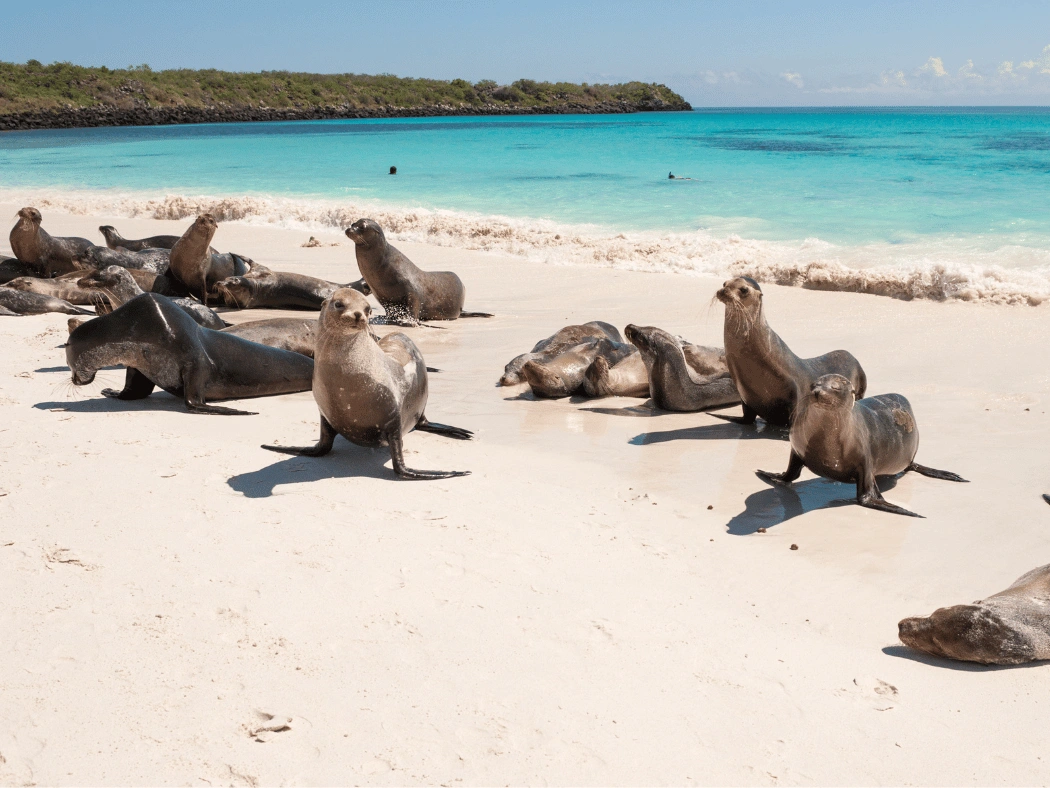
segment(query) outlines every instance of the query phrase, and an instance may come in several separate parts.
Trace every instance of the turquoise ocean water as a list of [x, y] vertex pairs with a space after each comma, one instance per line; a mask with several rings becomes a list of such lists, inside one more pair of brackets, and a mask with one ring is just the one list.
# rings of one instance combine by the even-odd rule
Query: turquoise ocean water
[[912, 296], [1038, 300], [1050, 294], [1050, 109], [963, 109], [729, 110], [628, 115], [329, 121], [15, 132], [0, 135], [0, 194], [76, 207], [177, 218], [210, 206], [225, 218], [309, 226], [339, 225], [367, 212], [381, 217], [396, 237], [508, 251], [560, 262], [719, 274], [735, 267], [781, 281], [810, 277], [816, 265], [829, 287], [865, 271], [867, 289], [908, 287]]

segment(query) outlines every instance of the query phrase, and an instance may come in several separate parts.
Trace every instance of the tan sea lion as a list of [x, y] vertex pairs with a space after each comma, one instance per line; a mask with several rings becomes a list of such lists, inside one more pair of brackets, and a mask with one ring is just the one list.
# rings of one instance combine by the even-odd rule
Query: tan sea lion
[[330, 453], [337, 433], [358, 445], [369, 447], [389, 446], [396, 475], [409, 479], [439, 479], [466, 475], [470, 472], [420, 471], [406, 467], [403, 455], [403, 436], [413, 430], [427, 431], [458, 439], [470, 439], [473, 433], [459, 428], [429, 422], [424, 414], [428, 397], [428, 380], [424, 360], [414, 343], [403, 333], [393, 333], [376, 342], [368, 323], [371, 308], [364, 295], [350, 288], [342, 288], [330, 298], [321, 312], [315, 353], [313, 391], [320, 413], [321, 427], [319, 443], [311, 447], [262, 446], [270, 451], [316, 457]]
[[1020, 577], [1007, 589], [970, 605], [959, 605], [938, 609], [928, 617], [906, 618], [899, 622], [899, 638], [906, 646], [936, 656], [985, 664], [1014, 665], [1033, 661], [1050, 659], [1050, 564], [1032, 570]]
[[34, 315], [55, 312], [76, 315], [88, 315], [92, 313], [61, 299], [48, 295], [14, 289], [6, 287], [0, 287], [0, 306], [1, 306], [18, 315]]
[[199, 326], [189, 315], [164, 296], [148, 293], [139, 296], [111, 313], [86, 322], [70, 332], [66, 347], [66, 358], [74, 385], [83, 386], [92, 382], [98, 369], [115, 364], [128, 367], [124, 390], [105, 389], [103, 395], [124, 400], [134, 400], [146, 398], [158, 387], [183, 399], [188, 410], [195, 413], [229, 415], [253, 415], [247, 412], [208, 404], [209, 401], [269, 396], [310, 390], [313, 374], [313, 361], [305, 356], [269, 347]]
[[727, 365], [742, 400], [743, 416], [731, 420], [745, 424], [753, 424], [757, 415], [773, 425], [784, 426], [790, 425], [793, 408], [800, 393], [808, 393], [815, 380], [825, 374], [836, 373], [848, 378], [858, 399], [863, 398], [866, 388], [866, 376], [858, 361], [846, 350], [837, 350], [812, 359], [800, 359], [766, 323], [762, 306], [763, 294], [757, 282], [747, 276], [728, 280], [716, 295], [725, 306], [724, 336]]
[[34, 267], [37, 273], [48, 277], [70, 272], [77, 269], [76, 259], [94, 244], [87, 239], [78, 237], [53, 237], [41, 228], [42, 216], [36, 208], [24, 207], [17, 214], [19, 218], [10, 234], [10, 242], [12, 250], [18, 260]]
[[372, 219], [360, 219], [344, 232], [354, 242], [357, 263], [363, 278], [386, 312], [391, 321], [406, 325], [418, 325], [421, 320], [452, 320], [462, 317], [493, 317], [488, 313], [463, 311], [465, 288], [459, 277], [454, 272], [433, 272], [421, 270], [402, 253], [388, 243], [380, 226]]
[[235, 254], [213, 254], [210, 245], [217, 228], [217, 222], [211, 214], [200, 215], [172, 247], [170, 253], [170, 273], [186, 286], [192, 295], [199, 297], [202, 303], [207, 304], [210, 291], [216, 283], [230, 277], [243, 275], [253, 268], [252, 260]]
[[688, 345], [684, 347], [678, 338], [656, 327], [642, 327], [631, 324], [624, 329], [627, 339], [638, 348], [647, 373], [648, 393], [657, 407], [668, 411], [693, 412], [721, 408], [740, 403], [740, 397], [730, 375], [722, 349]]
[[10, 281], [3, 286], [18, 290], [52, 296], [75, 305], [95, 305], [98, 293], [80, 286], [79, 282], [83, 276], [84, 271], [74, 271], [54, 278], [22, 277]]
[[876, 484], [876, 477], [897, 475], [911, 470], [931, 478], [959, 482], [968, 481], [954, 473], [929, 468], [913, 462], [919, 445], [919, 433], [913, 411], [907, 399], [900, 394], [888, 394], [857, 400], [850, 380], [841, 375], [829, 374], [819, 378], [812, 384], [808, 395], [799, 399], [790, 431], [791, 452], [787, 471], [779, 474], [758, 470], [757, 475], [769, 483], [788, 485], [799, 477], [803, 466], [819, 475], [836, 481], [856, 484], [857, 502], [862, 506], [892, 513], [917, 517], [922, 516], [884, 500]]
[[265, 345], [302, 354], [314, 358], [318, 323], [317, 319], [280, 318], [253, 321], [248, 321], [222, 329], [223, 332]]
[[[95, 297], [94, 304], [99, 315], [106, 314], [138, 297], [144, 293], [129, 270], [118, 266], [110, 266], [104, 269], [91, 272], [80, 278], [78, 284]], [[201, 326], [218, 330], [230, 325], [211, 309], [202, 304], [187, 298], [171, 297], [171, 302], [187, 313]]]
[[504, 372], [496, 386], [510, 386], [525, 382], [521, 374], [522, 367], [530, 360], [544, 361], [552, 358], [569, 348], [591, 338], [608, 338], [615, 342], [622, 343], [623, 341], [618, 330], [611, 324], [601, 321], [592, 321], [584, 324], [565, 326], [554, 334], [536, 343], [531, 352], [519, 355], [506, 364]]
[[629, 344], [616, 342], [605, 337], [588, 339], [549, 359], [541, 360], [533, 359], [526, 362], [521, 372], [535, 396], [543, 398], [559, 398], [581, 393], [585, 384], [587, 372], [601, 357], [613, 368], [632, 354], [637, 355], [638, 350]]

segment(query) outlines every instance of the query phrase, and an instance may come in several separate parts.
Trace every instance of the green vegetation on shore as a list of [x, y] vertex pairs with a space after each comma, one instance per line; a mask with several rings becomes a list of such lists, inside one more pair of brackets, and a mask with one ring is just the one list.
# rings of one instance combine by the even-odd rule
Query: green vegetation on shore
[[663, 85], [634, 82], [612, 85], [537, 82], [525, 79], [504, 86], [488, 80], [472, 84], [459, 78], [450, 81], [350, 74], [316, 74], [279, 71], [251, 73], [183, 69], [154, 71], [146, 65], [115, 70], [104, 67], [86, 67], [65, 63], [42, 64], [32, 59], [24, 64], [0, 62], [0, 114], [35, 112], [61, 112], [80, 108], [149, 109], [176, 108], [222, 109], [229, 108], [260, 108], [298, 110], [329, 108], [372, 110], [438, 107], [482, 108], [493, 105], [541, 110], [566, 106], [585, 108], [627, 104], [642, 109], [690, 109], [682, 97]]

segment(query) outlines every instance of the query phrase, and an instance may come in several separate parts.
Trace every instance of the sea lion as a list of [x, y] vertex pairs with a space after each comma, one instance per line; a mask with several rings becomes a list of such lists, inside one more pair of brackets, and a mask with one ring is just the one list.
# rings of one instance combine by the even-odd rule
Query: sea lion
[[25, 207], [18, 212], [19, 219], [10, 233], [10, 242], [12, 250], [18, 260], [35, 267], [37, 273], [47, 276], [52, 276], [69, 272], [77, 269], [76, 259], [94, 244], [87, 239], [78, 237], [53, 237], [41, 227], [42, 217], [37, 208]]
[[[171, 250], [180, 237], [175, 235], [159, 235], [137, 240], [125, 239], [114, 227], [106, 225], [98, 228], [100, 232], [105, 238], [107, 247], [111, 249], [125, 249], [131, 251], [140, 251], [150, 248]], [[213, 248], [211, 254], [218, 254]]]
[[647, 373], [649, 395], [659, 409], [680, 412], [693, 412], [721, 408], [740, 403], [740, 397], [729, 373], [724, 351], [719, 348], [710, 348], [688, 345], [689, 357], [679, 339], [667, 332], [655, 327], [640, 327], [632, 324], [625, 327], [626, 338], [638, 348]]
[[610, 367], [614, 367], [626, 357], [639, 351], [631, 345], [612, 341], [606, 337], [587, 339], [548, 360], [528, 360], [522, 368], [522, 375], [528, 383], [534, 395], [543, 398], [561, 398], [578, 393], [584, 386], [587, 370], [600, 358], [604, 358]]
[[904, 618], [898, 625], [900, 642], [914, 649], [936, 656], [985, 664], [1014, 665], [1033, 661], [1050, 659], [1050, 565], [1044, 565], [1023, 575], [1005, 590], [970, 605], [959, 605], [938, 609], [928, 617]]
[[34, 315], [54, 312], [78, 315], [90, 315], [91, 313], [68, 302], [48, 295], [14, 289], [6, 287], [0, 287], [0, 305], [18, 315]]
[[230, 253], [220, 254], [214, 253], [210, 245], [217, 228], [217, 222], [211, 214], [200, 215], [172, 247], [170, 253], [170, 270], [172, 275], [186, 286], [193, 295], [199, 297], [202, 303], [207, 304], [209, 292], [217, 282], [231, 277], [244, 275], [255, 267], [251, 259]]
[[223, 333], [234, 335], [253, 342], [301, 354], [314, 358], [318, 321], [314, 319], [284, 318], [274, 318], [241, 323], [222, 329]]
[[262, 446], [272, 451], [305, 456], [323, 456], [331, 450], [337, 433], [355, 444], [368, 447], [389, 446], [396, 475], [409, 479], [437, 479], [468, 475], [462, 471], [424, 471], [407, 468], [403, 456], [403, 436], [414, 429], [466, 440], [473, 436], [469, 430], [429, 422], [424, 414], [428, 396], [428, 380], [424, 360], [415, 344], [403, 333], [393, 333], [376, 342], [368, 323], [371, 308], [364, 295], [350, 288], [341, 288], [329, 299], [320, 314], [314, 366], [313, 393], [320, 412], [320, 439], [314, 447]]
[[19, 316], [19, 314], [5, 307], [0, 306], [0, 316]]
[[892, 513], [917, 517], [922, 516], [882, 499], [875, 478], [913, 471], [932, 478], [958, 482], [968, 481], [954, 473], [929, 468], [913, 462], [919, 443], [919, 433], [913, 411], [907, 399], [900, 394], [886, 394], [857, 400], [852, 382], [840, 374], [827, 374], [814, 381], [807, 396], [799, 398], [790, 432], [791, 453], [787, 470], [780, 474], [758, 470], [757, 475], [769, 483], [789, 485], [798, 478], [804, 465], [818, 475], [837, 481], [856, 484], [857, 502], [862, 506]]
[[77, 261], [81, 269], [102, 269], [112, 266], [118, 266], [132, 270], [142, 270], [158, 275], [165, 275], [169, 271], [171, 250], [154, 248], [150, 248], [140, 251], [132, 251], [121, 248], [113, 249], [102, 246], [93, 245], [78, 256]]
[[[226, 278], [215, 284], [215, 290], [227, 306], [240, 309], [257, 308], [294, 308], [319, 310], [323, 302], [337, 290], [344, 286], [309, 276], [266, 269], [260, 272], [253, 271], [245, 275]], [[359, 290], [355, 283], [349, 286]]]
[[309, 391], [313, 375], [313, 361], [305, 356], [257, 344], [238, 337], [203, 328], [165, 296], [149, 293], [139, 296], [113, 312], [84, 323], [70, 333], [65, 350], [74, 385], [83, 386], [92, 382], [98, 369], [115, 363], [129, 367], [123, 391], [105, 389], [102, 394], [128, 401], [145, 398], [157, 387], [184, 399], [187, 409], [195, 413], [231, 415], [253, 415], [244, 411], [206, 404], [209, 400], [238, 399]]
[[360, 219], [344, 232], [354, 242], [357, 263], [363, 278], [386, 312], [389, 320], [405, 325], [416, 325], [425, 320], [452, 320], [462, 317], [493, 317], [488, 313], [463, 311], [465, 288], [459, 277], [454, 272], [433, 272], [421, 270], [402, 253], [388, 243], [380, 226], [372, 219]]
[[623, 342], [619, 331], [611, 324], [600, 321], [592, 321], [584, 324], [565, 326], [554, 334], [536, 343], [531, 352], [519, 355], [506, 364], [504, 372], [496, 386], [510, 386], [525, 382], [521, 374], [522, 367], [530, 360], [544, 361], [552, 358], [569, 348], [591, 338], [607, 338], [618, 343]]
[[725, 306], [724, 337], [727, 366], [742, 400], [743, 417], [730, 419], [743, 424], [753, 424], [757, 415], [773, 425], [789, 426], [799, 392], [807, 393], [816, 379], [826, 374], [837, 373], [849, 378], [858, 399], [863, 398], [866, 388], [866, 376], [858, 361], [848, 351], [838, 350], [812, 359], [800, 359], [766, 323], [762, 306], [763, 294], [757, 282], [747, 277], [740, 277], [726, 281], [716, 296]]
[[74, 271], [51, 279], [47, 279], [36, 277], [21, 277], [10, 281], [4, 286], [12, 289], [52, 296], [75, 305], [95, 305], [98, 294], [79, 285], [79, 281], [83, 275], [83, 271]]
[[[118, 266], [110, 266], [104, 269], [93, 271], [79, 280], [78, 284], [94, 295], [96, 310], [100, 315], [109, 313], [144, 293], [129, 270]], [[171, 297], [171, 302], [187, 313], [200, 325], [206, 328], [221, 329], [229, 325], [210, 308], [189, 298]]]
[[0, 255], [0, 285], [5, 284], [17, 278], [29, 276], [39, 276], [40, 272], [35, 266], [21, 261], [16, 258]]
[[636, 349], [614, 364], [599, 354], [585, 373], [582, 388], [583, 393], [589, 398], [618, 397], [633, 397], [644, 398], [649, 397], [649, 382], [645, 363]]

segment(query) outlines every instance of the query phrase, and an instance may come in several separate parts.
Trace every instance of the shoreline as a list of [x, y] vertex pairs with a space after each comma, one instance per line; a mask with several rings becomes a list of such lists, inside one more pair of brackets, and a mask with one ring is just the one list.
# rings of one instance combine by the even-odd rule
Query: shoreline
[[692, 106], [685, 102], [681, 106], [655, 99], [638, 102], [618, 101], [590, 105], [573, 103], [539, 107], [500, 104], [466, 105], [440, 105], [409, 107], [382, 107], [373, 109], [345, 106], [317, 107], [291, 109], [267, 107], [126, 107], [106, 106], [82, 107], [53, 110], [34, 110], [0, 114], [0, 132], [85, 128], [177, 125], [194, 124], [268, 122], [319, 120], [536, 115], [605, 114], [627, 114], [649, 112], [692, 112]]
[[[885, 495], [928, 519], [898, 517], [852, 505], [853, 488], [804, 475], [790, 494], [761, 483], [754, 470], [782, 468], [789, 449], [781, 435], [746, 431], [711, 415], [648, 412], [640, 399], [536, 401], [515, 388], [493, 387], [506, 361], [564, 324], [592, 320], [657, 325], [700, 344], [722, 345], [722, 308], [711, 300], [718, 278], [550, 265], [501, 254], [406, 242], [397, 246], [425, 270], [455, 270], [467, 285], [467, 306], [497, 317], [405, 330], [440, 374], [430, 376], [429, 418], [476, 431], [470, 443], [411, 433], [404, 443], [416, 467], [473, 470], [470, 477], [430, 483], [396, 481], [385, 450], [358, 449], [341, 440], [326, 458], [279, 457], [258, 447], [263, 443], [308, 443], [317, 435], [317, 409], [310, 393], [233, 402], [259, 416], [193, 416], [166, 393], [136, 403], [104, 399], [98, 391], [123, 380], [123, 370], [102, 370], [93, 385], [71, 391], [63, 354], [67, 315], [3, 319], [0, 447], [0, 620], [11, 646], [0, 704], [0, 783], [66, 785], [171, 783], [427, 785], [1037, 784], [1046, 782], [1045, 700], [1050, 683], [1047, 665], [1002, 669], [948, 663], [903, 649], [896, 637], [899, 619], [992, 594], [1050, 556], [1046, 446], [1050, 436], [1050, 382], [1041, 363], [1050, 334], [1043, 312], [763, 287], [771, 326], [803, 357], [846, 347], [864, 364], [872, 394], [900, 391], [914, 406], [922, 437], [918, 461], [960, 473], [972, 482], [961, 486], [907, 473]], [[305, 248], [306, 229], [221, 223], [214, 244], [272, 267], [344, 282], [356, 277], [353, 248], [335, 229], [311, 232], [329, 247]], [[189, 223], [95, 212], [73, 215], [51, 209], [44, 221], [51, 234], [98, 238], [97, 225], [113, 223], [128, 238], [181, 231]], [[223, 313], [237, 321], [304, 313], [255, 310]], [[267, 715], [290, 720], [287, 730], [257, 734]]]
[[[393, 206], [371, 199], [244, 195], [229, 196], [172, 194], [155, 192], [48, 188], [0, 188], [0, 201], [81, 214], [99, 211], [126, 218], [185, 219], [209, 211], [221, 222], [317, 231], [341, 230], [365, 214], [378, 221], [396, 243], [414, 242], [472, 251], [492, 252], [555, 265], [721, 277], [748, 275], [760, 282], [822, 291], [860, 293], [903, 300], [1039, 306], [1050, 301], [1050, 249], [1007, 245], [978, 250], [940, 238], [911, 246], [887, 244], [838, 245], [811, 238], [798, 241], [768, 241], [708, 232], [620, 231], [615, 228], [407, 206]], [[1009, 254], [1028, 263], [1030, 267], [1009, 267], [999, 264]]]

